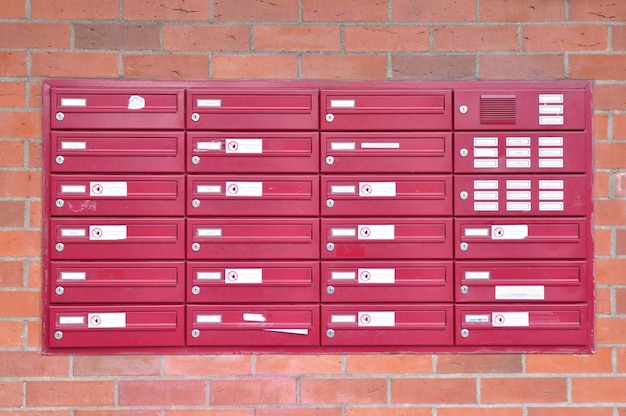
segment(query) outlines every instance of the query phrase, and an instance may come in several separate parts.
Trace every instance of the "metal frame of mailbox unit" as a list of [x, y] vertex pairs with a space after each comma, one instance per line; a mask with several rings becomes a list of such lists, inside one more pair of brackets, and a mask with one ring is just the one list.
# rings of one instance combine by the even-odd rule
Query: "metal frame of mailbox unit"
[[91, 354], [144, 353], [192, 354], [196, 353], [545, 352], [594, 352], [594, 318], [591, 83], [586, 81], [517, 82], [319, 81], [180, 81], [48, 80], [43, 83], [43, 352]]

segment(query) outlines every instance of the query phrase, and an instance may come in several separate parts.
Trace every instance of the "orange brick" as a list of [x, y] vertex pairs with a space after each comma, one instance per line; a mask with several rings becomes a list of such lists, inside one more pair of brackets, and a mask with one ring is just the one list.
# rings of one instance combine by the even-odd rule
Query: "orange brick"
[[2, 92], [0, 95], [0, 107], [10, 107], [14, 108], [19, 107], [24, 107], [25, 103], [25, 82], [0, 82], [0, 89]]
[[[0, 321], [0, 348], [14, 348], [21, 347], [23, 344], [22, 338], [23, 334], [23, 322], [17, 321]], [[2, 403], [1, 396], [0, 392], [0, 403]], [[0, 387], [0, 391], [2, 390]]]
[[484, 55], [479, 57], [480, 63], [480, 79], [511, 80], [534, 80], [563, 79], [564, 75], [564, 60], [562, 55], [544, 54], [507, 54], [503, 55]]
[[4, 291], [0, 293], [0, 304], [3, 305], [2, 312], [2, 317], [37, 317], [41, 314], [40, 299], [40, 293], [33, 291]]
[[387, 1], [381, 0], [376, 0], [364, 2], [360, 0], [344, 0], [340, 1], [332, 0], [302, 0], [302, 17], [304, 21], [328, 21], [349, 22], [360, 21], [364, 22], [377, 21], [387, 21]]
[[30, 261], [28, 265], [28, 288], [41, 288], [42, 284], [42, 263], [39, 261]]
[[440, 0], [422, 0], [418, 1], [410, 0], [394, 0], [392, 3], [392, 20], [400, 22], [465, 22], [476, 21], [476, 2], [472, 0], [442, 1]]
[[626, 115], [622, 114], [614, 114], [613, 118], [614, 130], [614, 140], [626, 140]]
[[400, 378], [391, 380], [391, 387], [392, 403], [438, 404], [449, 403], [452, 397], [455, 404], [467, 404], [476, 403], [477, 399], [476, 380], [469, 378]]
[[598, 346], [606, 345], [621, 344], [626, 343], [626, 318], [596, 318], [596, 341]]
[[41, 255], [41, 232], [37, 231], [0, 231], [0, 256], [33, 257]]
[[2, 39], [2, 48], [68, 48], [70, 45], [70, 25], [66, 23], [49, 23], [15, 22], [13, 23], [5, 22], [0, 26], [0, 39]]
[[110, 406], [114, 405], [114, 392], [115, 386], [114, 381], [110, 380], [88, 381], [78, 381], [57, 380], [53, 381], [26, 381], [26, 403], [28, 407], [44, 407], [79, 406]]
[[135, 409], [121, 410], [105, 410], [99, 409], [97, 410], [74, 410], [73, 416], [161, 416], [161, 411], [156, 409], [154, 410], [139, 410]]
[[77, 49], [102, 49], [125, 50], [140, 50], [145, 49], [149, 50], [160, 49], [160, 37], [161, 29], [159, 25], [155, 24], [143, 24], [92, 23], [88, 24], [74, 24], [74, 44]]
[[595, 259], [595, 279], [597, 284], [626, 284], [626, 277], [623, 272], [626, 268], [626, 259], [614, 258], [607, 259]]
[[410, 354], [394, 355], [362, 355], [348, 355], [346, 365], [348, 374], [407, 374], [432, 373], [433, 367], [431, 355], [414, 355]]
[[594, 244], [594, 250], [596, 255], [602, 255], [607, 256], [611, 254], [612, 246], [612, 230], [608, 229], [595, 229]]
[[617, 372], [621, 374], [625, 373], [626, 371], [626, 347], [619, 347], [621, 348], [616, 348], [617, 364]]
[[40, 411], [34, 410], [23, 410], [18, 412], [16, 411], [0, 411], [0, 416], [70, 416], [69, 410], [61, 411], [44, 410]]
[[2, 7], [0, 10], [0, 18], [26, 18], [26, 9], [25, 0], [13, 0], [11, 1], [3, 2]]
[[24, 145], [23, 141], [13, 140], [0, 140], [0, 166], [5, 167], [13, 166], [14, 167], [20, 167], [24, 165]]
[[22, 407], [22, 382], [18, 381], [2, 381], [0, 384], [0, 402], [2, 405], [2, 407]]
[[341, 374], [342, 370], [342, 358], [338, 355], [325, 355], [259, 355], [256, 359], [256, 370], [257, 374], [282, 374], [287, 375], [296, 374], [300, 375], [315, 374]]
[[616, 247], [615, 247], [617, 256], [618, 255], [622, 255], [626, 254], [626, 230], [621, 229], [617, 229], [616, 232]]
[[445, 26], [435, 28], [433, 31], [435, 51], [452, 51], [456, 52], [465, 51], [514, 51], [518, 49], [518, 39], [517, 28], [512, 26]]
[[626, 94], [626, 85], [620, 84], [606, 83], [608, 84], [597, 84], [593, 86], [593, 105], [596, 110], [626, 110], [626, 102], [623, 98]]
[[596, 171], [593, 175], [593, 196], [597, 198], [608, 198], [610, 190], [610, 176], [609, 172], [603, 171]]
[[342, 408], [304, 408], [300, 407], [298, 408], [260, 408], [256, 409], [255, 416], [342, 416]]
[[24, 201], [10, 201], [0, 200], [0, 211], [2, 214], [0, 217], [0, 227], [24, 227], [24, 208], [25, 206]]
[[615, 290], [616, 302], [616, 313], [619, 314], [625, 314], [626, 312], [626, 289], [620, 288], [616, 288]]
[[165, 356], [165, 375], [180, 375], [184, 376], [201, 375], [207, 376], [220, 375], [242, 375], [251, 374], [252, 364], [250, 356], [226, 355], [211, 355], [193, 356], [175, 355], [175, 356]]
[[149, 379], [145, 380], [120, 380], [118, 396], [120, 406], [188, 406], [201, 405], [205, 403], [205, 384], [204, 380], [164, 380]]
[[626, 381], [626, 377], [587, 377], [583, 378], [572, 378], [572, 402], [585, 402], [590, 403], [597, 402], [620, 403], [625, 401], [625, 394], [623, 386]]
[[518, 378], [483, 378], [481, 381], [481, 393], [482, 403], [538, 403], [561, 402], [567, 401], [567, 378]]
[[92, 77], [112, 78], [119, 76], [118, 65], [118, 55], [114, 53], [74, 52], [38, 52], [32, 54], [32, 75], [43, 77], [79, 77], [83, 78]]
[[345, 50], [349, 52], [397, 52], [428, 51], [430, 46], [429, 43], [429, 28], [421, 26], [349, 26], [344, 28], [344, 38]]
[[29, 201], [29, 207], [30, 207], [28, 215], [29, 215], [28, 220], [28, 226], [31, 228], [42, 228], [42, 205], [41, 201], [36, 201], [33, 200]]
[[445, 374], [450, 373], [518, 373], [522, 372], [522, 360], [519, 354], [514, 355], [496, 354], [498, 355], [482, 354], [472, 354], [470, 355], [443, 355], [438, 357], [437, 364], [437, 373]]
[[523, 27], [523, 49], [530, 51], [567, 51], [590, 50], [606, 50], [607, 46], [607, 30], [606, 26], [596, 25], [566, 25], [532, 26]]
[[124, 72], [125, 77], [139, 78], [196, 79], [204, 79], [208, 77], [208, 57], [201, 55], [185, 55], [163, 54], [156, 54], [154, 55], [127, 55], [123, 56]]
[[0, 136], [8, 138], [41, 138], [41, 114], [37, 112], [0, 112]]
[[[378, 416], [382, 415], [387, 416], [432, 416], [432, 409], [428, 408], [418, 408], [396, 407], [368, 407], [366, 408], [346, 408], [346, 416]], [[441, 408], [437, 411], [440, 412]]]
[[196, 51], [250, 51], [250, 30], [248, 26], [216, 25], [201, 26], [183, 25], [165, 25], [163, 28], [163, 41], [165, 50]]
[[255, 26], [254, 33], [254, 48], [258, 51], [335, 51], [339, 51], [341, 47], [340, 42], [340, 32], [339, 27], [335, 26]]
[[148, 376], [160, 375], [160, 358], [156, 356], [108, 356], [78, 356], [74, 357], [73, 376], [101, 376], [105, 375], [124, 376], [135, 376], [139, 375]]
[[214, 19], [217, 21], [266, 22], [270, 21], [274, 22], [293, 21], [298, 21], [298, 2], [291, 0], [274, 0], [270, 1], [258, 0], [239, 0], [235, 2], [226, 0], [214, 2], [213, 9]]
[[26, 51], [0, 51], [0, 76], [27, 76], [26, 55]]
[[475, 78], [476, 58], [473, 54], [471, 55], [442, 55], [432, 56], [422, 55], [392, 56], [392, 70], [394, 79], [446, 80], [453, 79], [471, 79]]
[[561, 354], [529, 354], [526, 358], [526, 371], [529, 373], [610, 373], [612, 370], [612, 353], [611, 349], [600, 348], [593, 354], [583, 355]]
[[523, 416], [523, 408], [488, 408], [484, 407], [476, 408], [459, 407], [455, 408], [442, 408], [437, 410], [437, 416]]
[[612, 142], [608, 143], [594, 143], [594, 168], [609, 169], [613, 168], [617, 169], [625, 167], [624, 161], [626, 157], [626, 142]]
[[529, 407], [527, 415], [530, 416], [613, 416], [613, 409], [606, 407], [575, 407], [548, 407], [544, 408], [538, 407]]
[[596, 21], [621, 21], [626, 20], [626, 3], [618, 1], [578, 0], [569, 5], [569, 12], [570, 20]]
[[18, 288], [23, 287], [24, 283], [24, 263], [20, 261], [2, 261], [0, 264], [0, 287], [7, 288]]
[[618, 51], [622, 51], [626, 50], [626, 26], [621, 25], [616, 25], [614, 26], [610, 26], [612, 33], [612, 49]]
[[296, 79], [298, 76], [298, 60], [297, 56], [291, 55], [215, 55], [212, 60], [212, 68], [213, 78], [218, 79]]
[[596, 200], [594, 204], [594, 217], [596, 225], [623, 225], [626, 221], [626, 200]]
[[565, 19], [565, 7], [563, 2], [536, 2], [533, 0], [481, 0], [480, 5], [480, 21], [485, 22], [532, 22], [537, 21], [541, 22], [554, 21], [560, 21]]
[[29, 81], [30, 89], [30, 95], [28, 101], [28, 106], [32, 108], [40, 109], [42, 106], [42, 83], [35, 81]]
[[604, 114], [594, 114], [593, 119], [593, 137], [595, 141], [602, 140], [608, 140], [608, 115]]
[[41, 196], [42, 190], [42, 183], [41, 172], [31, 171], [4, 171], [0, 173], [0, 196], [25, 197], [37, 197]]
[[306, 55], [302, 57], [302, 74], [304, 79], [352, 79], [356, 80], [371, 79], [386, 79], [386, 66], [387, 60], [385, 56], [381, 55], [367, 55], [369, 56], [356, 55], [336, 56], [332, 55]]
[[42, 159], [42, 142], [39, 140], [30, 140], [28, 143], [28, 150], [29, 168], [43, 168]]
[[307, 379], [300, 380], [301, 403], [306, 404], [361, 404], [386, 403], [387, 391], [386, 380], [382, 378], [376, 379], [363, 378]]
[[606, 288], [595, 288], [595, 314], [611, 314], [611, 293], [610, 289]]
[[[189, 410], [165, 410], [165, 416], [253, 416], [254, 409], [196, 409]], [[261, 410], [259, 408], [256, 412], [256, 416], [260, 416], [262, 414], [258, 412]]]
[[65, 0], [61, 3], [56, 3], [45, 0], [31, 0], [32, 17], [38, 19], [117, 19], [119, 16], [119, 5], [118, 0]]
[[569, 57], [569, 77], [574, 78], [593, 79], [622, 80], [626, 80], [626, 74], [623, 68], [626, 67], [626, 54], [619, 54], [615, 53], [609, 54], [580, 54], [572, 53]]
[[27, 347], [32, 348], [40, 349], [42, 344], [42, 328], [41, 321], [30, 321], [30, 319], [27, 323]]
[[209, 21], [209, 3], [205, 0], [186, 0], [182, 1], [178, 0], [125, 0], [123, 15], [125, 20], [144, 20], [199, 21]]
[[254, 379], [221, 380], [217, 379], [210, 381], [210, 404], [213, 406], [232, 405], [263, 405], [296, 404], [296, 380], [292, 378], [256, 378]]

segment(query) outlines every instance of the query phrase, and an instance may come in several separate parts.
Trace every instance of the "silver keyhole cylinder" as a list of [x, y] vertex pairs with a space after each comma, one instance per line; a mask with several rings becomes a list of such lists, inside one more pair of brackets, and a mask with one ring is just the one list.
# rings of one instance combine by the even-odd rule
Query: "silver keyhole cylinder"
[[59, 163], [59, 165], [64, 163], [64, 156], [60, 155], [58, 156], [57, 156], [55, 160], [58, 165]]
[[57, 112], [55, 118], [59, 121], [63, 121], [64, 119], [64, 113], [60, 112]]
[[461, 329], [461, 337], [465, 338], [469, 337], [469, 335], [470, 331], [467, 329]]
[[56, 331], [54, 334], [54, 338], [57, 340], [59, 340], [63, 338], [63, 332], [61, 331]]
[[467, 199], [469, 195], [468, 192], [464, 191], [461, 191], [459, 195], [462, 200], [466, 200]]
[[195, 200], [192, 200], [192, 207], [196, 208], [200, 207], [201, 203], [201, 201], [197, 199], [193, 199]]
[[465, 294], [464, 295], [469, 293], [469, 287], [466, 285], [462, 285], [460, 288], [460, 289], [461, 294]]
[[332, 208], [334, 205], [334, 200], [332, 199], [327, 199], [326, 204], [326, 205], [328, 208]]
[[469, 247], [469, 244], [465, 242], [461, 242], [460, 245], [460, 250], [463, 251], [467, 251]]
[[193, 286], [191, 290], [192, 294], [197, 295], [200, 293], [200, 287], [198, 286]]
[[332, 329], [328, 329], [326, 332], [326, 336], [329, 338], [333, 338], [335, 335], [335, 331]]
[[191, 336], [195, 338], [198, 338], [200, 335], [200, 330], [196, 329], [193, 329], [191, 332]]
[[459, 112], [462, 114], [466, 114], [468, 111], [468, 106], [466, 105], [460, 105], [459, 108]]
[[335, 289], [334, 286], [330, 285], [331, 286], [327, 286], [326, 291], [328, 295], [333, 295], [335, 293]]
[[332, 251], [330, 252], [334, 251], [335, 247], [334, 243], [330, 242], [328, 243], [327, 243], [326, 247], [327, 251]]
[[334, 115], [330, 113], [328, 115], [327, 113], [325, 118], [327, 122], [333, 122], [334, 120]]
[[196, 165], [200, 163], [200, 157], [198, 156], [192, 156], [191, 160], [192, 164], [195, 164]]
[[200, 117], [201, 116], [197, 113], [192, 113], [191, 118], [191, 120], [195, 122], [199, 121]]
[[57, 199], [55, 202], [56, 207], [60, 208], [64, 206], [64, 200], [62, 199]]
[[460, 149], [459, 153], [461, 157], [466, 157], [470, 154], [469, 153], [468, 149], [464, 148], [463, 148], [461, 149]]
[[327, 165], [331, 165], [334, 164], [335, 158], [332, 156], [327, 156], [326, 159], [326, 163]]
[[64, 291], [64, 287], [60, 286], [57, 286], [55, 289], [55, 293], [58, 295], [63, 295]]
[[55, 246], [56, 251], [60, 252], [64, 250], [64, 244], [62, 243], [57, 243]]
[[193, 251], [197, 251], [196, 252], [200, 250], [200, 244], [198, 243], [193, 243], [191, 247]]

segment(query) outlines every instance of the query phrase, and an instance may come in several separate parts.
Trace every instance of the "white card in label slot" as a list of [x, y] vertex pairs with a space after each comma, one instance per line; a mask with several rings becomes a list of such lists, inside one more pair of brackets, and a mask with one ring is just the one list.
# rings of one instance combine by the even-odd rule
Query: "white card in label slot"
[[474, 164], [474, 168], [498, 168], [499, 162], [498, 164], [498, 159], [474, 159], [473, 166]]
[[539, 183], [539, 189], [564, 189], [564, 181], [562, 180], [540, 180]]
[[196, 318], [196, 323], [218, 324], [222, 323], [222, 315], [216, 314], [214, 315], [197, 315]]
[[196, 280], [214, 280], [218, 281], [222, 279], [222, 273], [220, 272], [197, 272], [196, 275]]
[[473, 145], [476, 146], [485, 147], [494, 146], [498, 146], [498, 137], [474, 137], [473, 140]]
[[377, 312], [358, 312], [358, 326], [389, 327], [395, 327], [395, 312], [391, 311], [380, 312], [376, 311]]
[[538, 164], [540, 168], [563, 168], [563, 159], [540, 159]]
[[88, 313], [88, 328], [126, 328], [126, 313]]
[[60, 275], [60, 280], [64, 280], [81, 281], [86, 280], [86, 273], [84, 272], [61, 272]]
[[358, 269], [357, 273], [359, 277], [358, 278], [358, 283], [367, 284], [371, 283], [378, 284], [395, 284], [395, 269], [391, 268], [389, 269]]
[[243, 316], [243, 320], [249, 322], [265, 322], [267, 321], [266, 317], [262, 314], [256, 313], [244, 313]]
[[474, 200], [484, 201], [485, 200], [498, 200], [498, 192], [496, 191], [492, 192], [480, 191], [475, 191], [474, 194]]
[[542, 200], [563, 200], [564, 196], [564, 192], [562, 191], [540, 191], [539, 194], [539, 199]]
[[359, 182], [359, 196], [364, 197], [396, 197], [396, 182]]
[[474, 148], [474, 157], [498, 157], [498, 149], [496, 148]]
[[491, 235], [492, 239], [497, 240], [518, 240], [525, 239], [528, 235], [528, 225], [491, 225]]
[[499, 184], [497, 180], [488, 180], [490, 181], [482, 180], [475, 180], [474, 183], [474, 188], [475, 190], [482, 189], [498, 189]]
[[540, 105], [539, 108], [539, 114], [562, 114], [563, 112], [563, 108], [565, 108], [561, 105]]
[[196, 142], [196, 150], [199, 151], [205, 151], [209, 150], [218, 151], [222, 149], [222, 143], [218, 141], [213, 141], [215, 142]]
[[85, 107], [87, 106], [87, 102], [86, 98], [61, 98], [61, 107]]
[[226, 196], [239, 197], [259, 197], [263, 195], [263, 182], [226, 182]]
[[540, 202], [539, 205], [539, 210], [542, 211], [564, 211], [564, 203], [562, 202]]
[[127, 225], [95, 225], [93, 226], [89, 226], [89, 240], [107, 240], [111, 241], [118, 240], [125, 240], [127, 237]]
[[270, 329], [266, 328], [265, 331], [270, 332], [284, 333], [298, 335], [308, 335], [309, 331], [308, 329]]
[[530, 211], [531, 209], [531, 203], [529, 202], [507, 202], [507, 211]]
[[540, 137], [539, 136], [538, 141], [539, 146], [563, 146], [563, 137]]
[[356, 278], [356, 273], [354, 272], [338, 272], [335, 271], [331, 272], [331, 280], [355, 280]]
[[358, 225], [358, 240], [395, 240], [395, 225]]
[[355, 194], [356, 192], [356, 186], [350, 185], [331, 185], [331, 193], [334, 194]]
[[474, 205], [474, 211], [498, 211], [499, 209], [499, 203], [497, 202], [475, 202]]
[[506, 163], [506, 167], [509, 168], [529, 168], [531, 167], [531, 163], [530, 159], [507, 159]]
[[331, 236], [336, 237], [352, 237], [356, 236], [356, 229], [352, 228], [332, 228], [331, 231]]
[[59, 318], [59, 324], [64, 325], [84, 325], [86, 319], [82, 316], [62, 316], [60, 317]]
[[469, 237], [488, 237], [490, 234], [490, 230], [487, 228], [465, 228], [464, 231], [464, 236]]
[[258, 284], [262, 283], [263, 279], [263, 268], [255, 268], [253, 269], [225, 269], [225, 284]]
[[529, 327], [529, 312], [492, 312], [492, 325], [495, 327]]
[[354, 315], [331, 315], [331, 323], [356, 323], [356, 316]]
[[490, 316], [488, 315], [465, 315], [465, 323], [489, 323], [490, 321]]
[[196, 189], [197, 189], [197, 193], [218, 193], [218, 194], [222, 192], [222, 188], [221, 185], [198, 185]]
[[232, 138], [230, 139], [226, 139], [225, 144], [225, 153], [229, 154], [233, 153], [244, 154], [263, 154], [263, 139], [236, 139]]
[[76, 194], [81, 193], [79, 194], [86, 193], [86, 186], [82, 185], [62, 185], [61, 188], [61, 193], [65, 193], [65, 194], [69, 193]]
[[529, 191], [507, 191], [507, 199], [510, 200], [531, 200], [531, 192]]
[[507, 189], [531, 189], [531, 181], [529, 180], [507, 180], [506, 183]]
[[529, 148], [507, 148], [506, 151], [506, 156], [509, 157], [529, 157], [531, 156], [531, 152]]
[[86, 235], [86, 230], [84, 229], [61, 229], [61, 236], [64, 237], [85, 237]]
[[222, 100], [220, 99], [197, 99], [196, 103], [197, 107], [204, 108], [218, 108], [222, 106]]
[[561, 148], [540, 148], [539, 151], [539, 157], [563, 157], [563, 149]]
[[542, 125], [563, 125], [564, 123], [564, 117], [562, 116], [540, 116], [539, 119], [539, 124]]
[[355, 150], [356, 148], [356, 143], [354, 142], [331, 142], [331, 150]]
[[539, 97], [539, 103], [544, 104], [564, 103], [563, 102], [563, 94], [540, 94]]
[[544, 300], [544, 286], [537, 285], [535, 286], [495, 286], [495, 300]]
[[489, 280], [490, 278], [490, 272], [488, 271], [466, 271], [464, 274], [464, 278], [467, 280]]
[[87, 143], [85, 142], [61, 142], [61, 149], [64, 150], [86, 150], [87, 148]]
[[90, 188], [90, 196], [100, 196], [104, 197], [115, 196], [128, 196], [127, 186], [127, 182], [118, 181], [120, 182], [90, 182], [89, 186]]
[[529, 137], [507, 137], [506, 140], [506, 145], [509, 146], [530, 146], [531, 142], [531, 138]]
[[330, 108], [355, 108], [356, 103], [354, 99], [338, 99], [332, 100], [331, 98], [330, 103]]
[[400, 143], [393, 142], [387, 143], [362, 142], [361, 144], [361, 148], [364, 149], [399, 149], [400, 147]]
[[196, 234], [199, 237], [221, 237], [222, 235], [222, 229], [197, 229]]

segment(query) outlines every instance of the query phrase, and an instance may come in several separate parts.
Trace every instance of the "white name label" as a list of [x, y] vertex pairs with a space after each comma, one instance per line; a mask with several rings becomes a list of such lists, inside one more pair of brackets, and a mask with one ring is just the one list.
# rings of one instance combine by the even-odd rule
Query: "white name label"
[[250, 197], [248, 196], [258, 197], [263, 195], [263, 182], [226, 182], [226, 196], [241, 197]]
[[61, 149], [64, 150], [86, 150], [87, 146], [86, 142], [61, 142]]
[[544, 286], [536, 286], [495, 286], [495, 300], [544, 300]]
[[395, 240], [395, 225], [358, 225], [358, 240]]
[[60, 275], [60, 280], [86, 280], [86, 273], [84, 272], [61, 272]]
[[384, 284], [391, 284], [395, 283], [395, 269], [358, 269], [357, 273], [358, 275], [358, 283], [369, 284], [367, 283]]
[[516, 240], [525, 239], [528, 235], [528, 225], [491, 225], [491, 233], [492, 239], [497, 240]]
[[359, 182], [359, 196], [364, 197], [396, 197], [396, 182]]
[[88, 313], [88, 328], [126, 328], [126, 313]]
[[95, 225], [93, 226], [89, 226], [89, 240], [123, 240], [127, 238], [127, 225]]
[[225, 269], [225, 284], [258, 284], [262, 283], [263, 269], [261, 268], [257, 268], [253, 269]]
[[90, 196], [124, 196], [124, 197], [128, 195], [127, 186], [127, 182], [123, 182], [90, 182]]
[[196, 150], [200, 151], [209, 150], [221, 150], [222, 146], [221, 142], [217, 141], [212, 141], [214, 142], [197, 142], [196, 145]]
[[362, 143], [361, 144], [361, 148], [364, 149], [396, 149], [400, 148], [400, 143], [388, 142], [390, 143], [380, 143], [368, 142], [364, 142]]
[[395, 327], [395, 312], [358, 312], [358, 326], [361, 327], [365, 326], [376, 327]]
[[492, 325], [495, 327], [529, 327], [529, 312], [492, 312]]
[[259, 154], [263, 153], [263, 139], [226, 139], [225, 144], [225, 153], [253, 154]]

